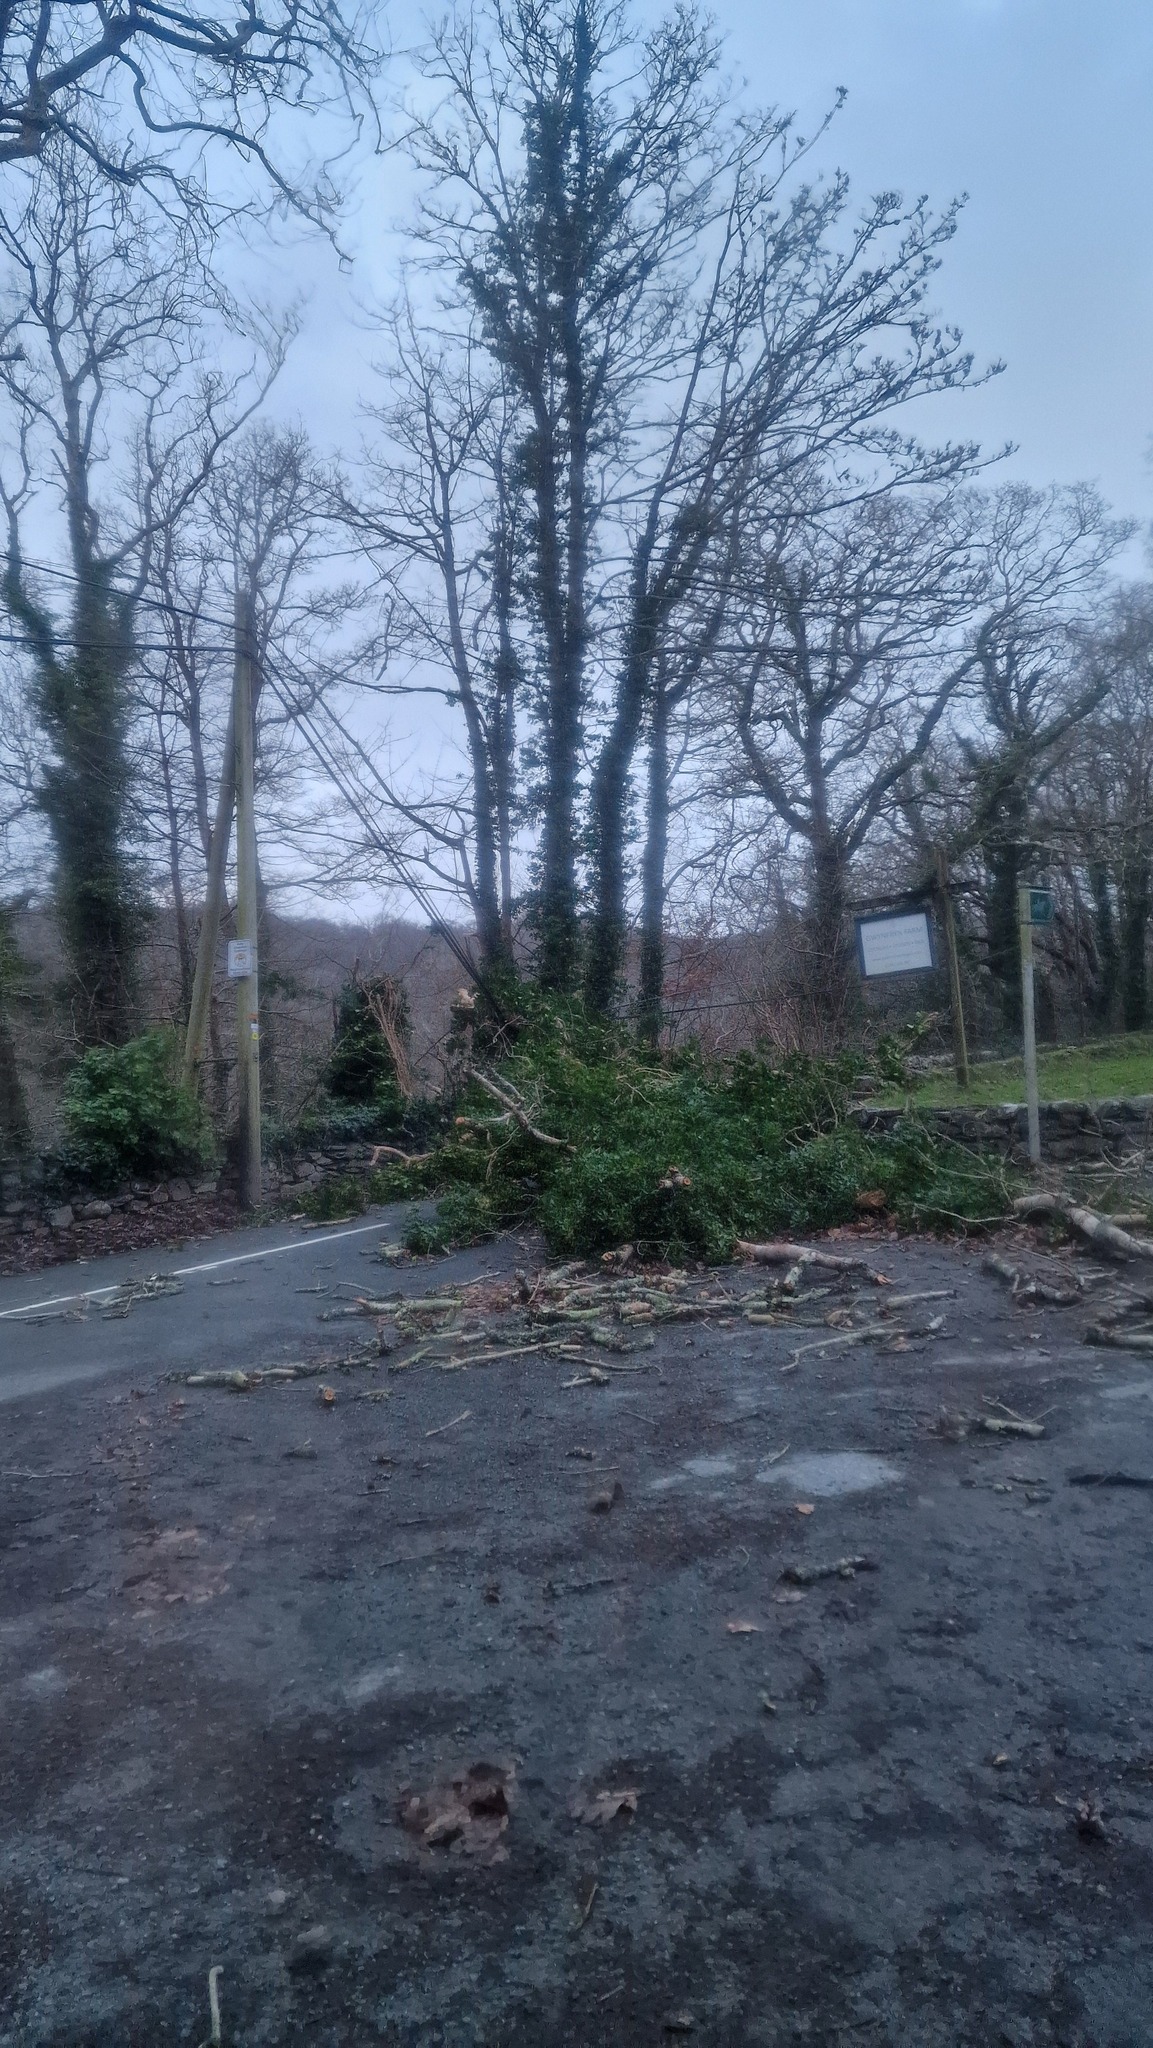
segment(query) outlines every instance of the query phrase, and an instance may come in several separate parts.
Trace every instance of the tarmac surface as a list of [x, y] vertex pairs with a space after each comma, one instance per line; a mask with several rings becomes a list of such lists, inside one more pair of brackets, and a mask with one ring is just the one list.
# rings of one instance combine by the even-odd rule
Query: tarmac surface
[[[319, 1321], [361, 1286], [415, 1293], [533, 1263], [534, 1247], [514, 1241], [400, 1268], [375, 1262], [396, 1216], [355, 1225], [240, 1233], [168, 1258], [183, 1291], [149, 1298], [94, 1292], [156, 1269], [153, 1253], [0, 1282], [0, 1545], [0, 2042], [13, 2048], [196, 2048], [210, 2035], [209, 1972], [216, 1967], [224, 2044], [444, 2044], [444, 2048], [833, 2043], [878, 2048], [1137, 2048], [1153, 2043], [1153, 1492], [1140, 1485], [1069, 1483], [1071, 1471], [1153, 1479], [1153, 1363], [1083, 1345], [1088, 1310], [1015, 1305], [974, 1253], [912, 1241], [863, 1247], [902, 1287], [952, 1291], [936, 1334], [791, 1359], [793, 1333], [733, 1319], [668, 1327], [598, 1384], [543, 1354], [455, 1372], [338, 1361], [373, 1325]], [[991, 1400], [1045, 1423], [1037, 1442], [933, 1433], [942, 1408], [976, 1415]], [[233, 1393], [169, 1375], [327, 1359], [318, 1378]], [[852, 1577], [788, 1578], [849, 1556], [869, 1560]]]

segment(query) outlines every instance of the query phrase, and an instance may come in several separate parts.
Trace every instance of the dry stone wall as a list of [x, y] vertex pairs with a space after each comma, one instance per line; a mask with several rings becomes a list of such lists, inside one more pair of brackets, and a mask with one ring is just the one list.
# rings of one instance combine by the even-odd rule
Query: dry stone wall
[[[1057, 1101], [1040, 1105], [1041, 1148], [1044, 1159], [1054, 1164], [1109, 1161], [1115, 1163], [1149, 1155], [1153, 1140], [1153, 1094], [1095, 1102]], [[1008, 1103], [986, 1107], [966, 1106], [918, 1109], [918, 1120], [940, 1136], [983, 1151], [993, 1151], [1014, 1162], [1027, 1160], [1027, 1110], [1024, 1104]], [[864, 1103], [853, 1111], [854, 1120], [868, 1133], [878, 1135], [892, 1131], [908, 1112]]]

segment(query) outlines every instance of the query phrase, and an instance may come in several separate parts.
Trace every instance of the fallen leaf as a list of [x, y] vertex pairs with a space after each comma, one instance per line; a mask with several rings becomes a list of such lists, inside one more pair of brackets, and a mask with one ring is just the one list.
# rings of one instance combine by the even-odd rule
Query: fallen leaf
[[804, 1599], [808, 1596], [802, 1591], [789, 1588], [780, 1588], [772, 1594], [773, 1601], [778, 1604], [794, 1604]]
[[572, 1817], [588, 1825], [605, 1825], [620, 1815], [635, 1815], [639, 1795], [636, 1789], [627, 1788], [619, 1790], [608, 1789], [585, 1795], [577, 1795], [571, 1804], [570, 1810]]
[[760, 1626], [749, 1621], [734, 1620], [726, 1623], [726, 1632], [732, 1635], [744, 1635], [762, 1632]]
[[992, 1759], [993, 1767], [1000, 1768], [1005, 1766], [1010, 1760], [1007, 1753], [1001, 1752], [994, 1755]]
[[858, 1192], [854, 1198], [854, 1209], [863, 1212], [879, 1213], [887, 1209], [888, 1199], [884, 1189], [866, 1189]]
[[506, 1860], [507, 1852], [500, 1839], [508, 1826], [514, 1791], [515, 1770], [478, 1762], [447, 1783], [418, 1796], [405, 1787], [398, 1803], [398, 1820], [426, 1848], [446, 1848], [488, 1863]]
[[695, 2022], [692, 2016], [686, 2012], [678, 2012], [666, 2016], [662, 2023], [663, 2030], [667, 2033], [686, 2034], [694, 2030]]
[[814, 1512], [814, 1507], [813, 1503], [797, 1502], [793, 1504], [797, 1513], [808, 1516]]

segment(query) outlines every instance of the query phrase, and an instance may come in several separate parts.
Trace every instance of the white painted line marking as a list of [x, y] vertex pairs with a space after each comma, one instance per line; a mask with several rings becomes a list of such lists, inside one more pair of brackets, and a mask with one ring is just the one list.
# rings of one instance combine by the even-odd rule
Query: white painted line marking
[[[380, 1221], [320, 1236], [299, 1239], [286, 1244], [228, 1257], [183, 1268], [172, 1269], [173, 1277], [184, 1277], [242, 1263], [250, 1262], [381, 1230], [386, 1226]], [[117, 1293], [127, 1280], [78, 1293], [55, 1297], [0, 1312], [0, 1320], [33, 1314], [50, 1308], [86, 1300], [95, 1300], [104, 1295]]]

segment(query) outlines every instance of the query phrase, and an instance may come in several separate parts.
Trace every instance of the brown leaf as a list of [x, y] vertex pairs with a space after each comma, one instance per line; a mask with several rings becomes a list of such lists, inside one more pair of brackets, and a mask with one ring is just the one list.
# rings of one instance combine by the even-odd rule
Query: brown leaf
[[744, 1620], [732, 1620], [726, 1623], [726, 1632], [732, 1635], [745, 1635], [762, 1632], [760, 1625]]
[[859, 1191], [854, 1198], [854, 1207], [858, 1212], [881, 1213], [888, 1207], [888, 1199], [883, 1189], [869, 1189]]
[[405, 1788], [398, 1803], [397, 1816], [402, 1826], [426, 1848], [446, 1848], [488, 1863], [505, 1860], [508, 1854], [500, 1839], [507, 1829], [514, 1792], [515, 1770], [478, 1762], [444, 1785], [435, 1786], [421, 1796]]
[[628, 1788], [619, 1790], [605, 1789], [598, 1792], [576, 1795], [569, 1810], [574, 1818], [588, 1825], [606, 1825], [618, 1816], [635, 1814], [639, 1795], [635, 1788]]
[[794, 1503], [795, 1511], [804, 1516], [811, 1515], [814, 1511], [814, 1507], [813, 1503], [799, 1502]]

